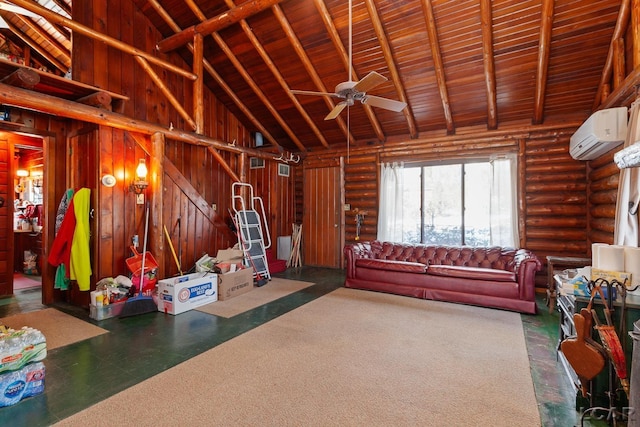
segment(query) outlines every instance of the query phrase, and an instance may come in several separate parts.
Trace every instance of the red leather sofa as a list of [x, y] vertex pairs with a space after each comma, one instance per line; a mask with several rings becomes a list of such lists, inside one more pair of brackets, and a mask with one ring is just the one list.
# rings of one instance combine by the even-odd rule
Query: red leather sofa
[[346, 287], [384, 292], [421, 298], [468, 304], [509, 310], [532, 314], [536, 314], [535, 289], [535, 273], [541, 269], [541, 263], [530, 250], [498, 247], [462, 247], [431, 245], [416, 245], [371, 241], [347, 245], [344, 249], [347, 265]]

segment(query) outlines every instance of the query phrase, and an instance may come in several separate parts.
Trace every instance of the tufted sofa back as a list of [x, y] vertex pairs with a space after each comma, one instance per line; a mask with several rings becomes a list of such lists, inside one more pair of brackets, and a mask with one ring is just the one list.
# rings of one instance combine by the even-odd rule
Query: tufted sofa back
[[488, 268], [510, 271], [514, 272], [522, 257], [519, 253], [516, 263], [516, 253], [521, 252], [513, 248], [493, 247], [482, 247], [431, 245], [419, 245], [372, 241], [370, 245], [372, 258], [402, 261], [418, 262], [428, 265], [449, 265]]

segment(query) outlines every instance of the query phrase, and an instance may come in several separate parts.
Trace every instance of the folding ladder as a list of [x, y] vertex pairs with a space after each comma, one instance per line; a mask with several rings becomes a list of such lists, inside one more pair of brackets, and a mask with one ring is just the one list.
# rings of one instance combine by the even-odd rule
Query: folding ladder
[[[262, 198], [254, 196], [253, 188], [250, 184], [244, 183], [236, 182], [232, 184], [232, 204], [234, 212], [234, 222], [237, 229], [238, 238], [238, 242], [244, 253], [245, 265], [254, 269], [254, 278], [256, 279], [258, 286], [264, 285], [271, 277], [266, 256], [266, 249], [271, 246], [271, 241]], [[259, 207], [261, 214], [255, 208]], [[265, 236], [266, 235], [267, 243], [265, 244]]]

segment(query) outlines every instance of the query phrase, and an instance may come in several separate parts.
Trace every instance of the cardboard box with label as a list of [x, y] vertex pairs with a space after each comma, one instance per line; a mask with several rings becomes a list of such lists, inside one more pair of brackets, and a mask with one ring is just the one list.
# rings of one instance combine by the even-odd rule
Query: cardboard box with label
[[254, 289], [253, 272], [253, 268], [245, 268], [236, 271], [222, 274], [219, 274], [218, 293], [218, 299], [221, 301], [229, 299], [248, 292]]
[[158, 283], [158, 311], [176, 315], [218, 300], [218, 275], [213, 273], [195, 273], [161, 280]]

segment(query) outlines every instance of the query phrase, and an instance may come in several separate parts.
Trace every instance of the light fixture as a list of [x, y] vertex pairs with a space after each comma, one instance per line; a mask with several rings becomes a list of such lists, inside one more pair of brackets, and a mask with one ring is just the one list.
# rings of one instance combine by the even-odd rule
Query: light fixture
[[25, 169], [19, 169], [16, 171], [16, 175], [19, 177], [28, 177], [29, 175], [29, 171]]
[[140, 159], [138, 165], [136, 169], [136, 178], [131, 186], [131, 190], [137, 194], [141, 194], [148, 186], [148, 182], [146, 180], [147, 175], [148, 171], [146, 165], [145, 159]]

